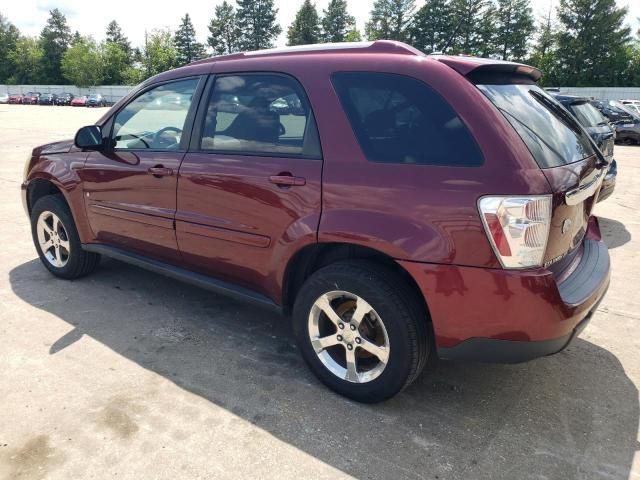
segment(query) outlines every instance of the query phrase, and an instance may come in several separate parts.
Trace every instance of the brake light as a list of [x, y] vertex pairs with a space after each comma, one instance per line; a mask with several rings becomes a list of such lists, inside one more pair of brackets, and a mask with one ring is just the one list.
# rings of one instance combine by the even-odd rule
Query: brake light
[[542, 196], [494, 196], [482, 197], [478, 202], [479, 211], [488, 237], [494, 251], [503, 267], [508, 269], [538, 267], [542, 265], [548, 239], [551, 221], [551, 195]]

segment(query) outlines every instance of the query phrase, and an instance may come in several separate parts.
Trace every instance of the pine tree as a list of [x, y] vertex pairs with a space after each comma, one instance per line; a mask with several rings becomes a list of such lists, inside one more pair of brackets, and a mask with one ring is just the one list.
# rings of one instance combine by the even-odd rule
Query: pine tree
[[561, 27], [558, 36], [558, 74], [566, 86], [581, 86], [585, 85], [602, 86], [617, 86], [623, 81], [624, 73], [629, 63], [629, 54], [627, 47], [630, 43], [630, 29], [623, 24], [628, 9], [618, 7], [615, 0], [561, 0], [556, 13]]
[[40, 43], [43, 54], [42, 59], [42, 73], [47, 83], [54, 84], [64, 84], [65, 80], [62, 74], [61, 67], [62, 58], [70, 44], [72, 39], [71, 31], [67, 23], [65, 15], [56, 8], [50, 11], [50, 16], [40, 35]]
[[442, 52], [454, 32], [455, 24], [454, 26], [452, 11], [448, 0], [428, 0], [418, 11], [415, 15], [409, 31], [410, 42], [416, 48], [426, 53]]
[[557, 27], [552, 15], [552, 10], [550, 7], [548, 12], [539, 22], [536, 39], [531, 56], [527, 63], [533, 65], [543, 72], [543, 76], [539, 82], [540, 85], [545, 86], [553, 85], [555, 80], [555, 69], [557, 45]]
[[495, 20], [496, 13], [495, 8], [491, 0], [451, 0], [451, 7], [453, 14], [454, 33], [446, 46], [446, 53], [465, 54], [483, 56], [491, 55], [494, 51], [495, 33]]
[[122, 49], [128, 56], [132, 56], [132, 50], [131, 45], [127, 37], [123, 33], [121, 28], [118, 23], [113, 19], [108, 25], [106, 30], [105, 41], [111, 43], [119, 45]]
[[6, 83], [13, 73], [15, 67], [9, 57], [9, 53], [15, 50], [18, 41], [20, 37], [20, 33], [17, 27], [10, 23], [7, 18], [0, 13], [0, 83]]
[[346, 41], [348, 33], [355, 27], [355, 17], [348, 14], [346, 0], [330, 0], [329, 4], [323, 12], [323, 17], [321, 21], [322, 29], [321, 37], [323, 42], [342, 42]]
[[237, 18], [238, 26], [241, 32], [240, 43], [241, 50], [258, 50], [273, 47], [274, 41], [282, 31], [281, 27], [277, 22], [276, 17], [278, 9], [274, 7], [274, 0], [237, 0]]
[[239, 47], [240, 33], [237, 23], [234, 7], [225, 0], [222, 4], [215, 7], [214, 18], [212, 18], [208, 27], [210, 34], [207, 40], [208, 45], [212, 47], [215, 55], [224, 55], [233, 53], [237, 51]]
[[497, 52], [503, 60], [509, 60], [522, 61], [527, 53], [528, 48], [528, 43], [534, 31], [534, 20], [530, 4], [530, 0], [498, 0], [496, 23], [496, 42]]
[[370, 13], [370, 19], [365, 28], [368, 40], [384, 39], [404, 41], [407, 36], [407, 28], [410, 24], [415, 6], [415, 0], [376, 0]]
[[314, 4], [309, 0], [305, 0], [303, 4], [297, 13], [294, 20], [288, 29], [287, 36], [289, 46], [297, 45], [314, 44], [319, 42], [320, 38], [320, 26], [318, 13]]
[[176, 61], [179, 66], [188, 64], [205, 56], [204, 46], [197, 42], [195, 29], [188, 13], [181, 19], [181, 23], [178, 29], [175, 33], [174, 40], [176, 51]]

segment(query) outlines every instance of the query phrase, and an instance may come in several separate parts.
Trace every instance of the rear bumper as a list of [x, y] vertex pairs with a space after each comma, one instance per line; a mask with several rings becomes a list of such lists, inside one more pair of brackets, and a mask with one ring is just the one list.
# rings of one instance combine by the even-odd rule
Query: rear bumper
[[581, 257], [572, 273], [559, 284], [553, 273], [545, 269], [530, 271], [515, 271], [446, 265], [431, 265], [401, 261], [402, 266], [409, 271], [422, 291], [430, 312], [438, 354], [441, 358], [506, 363], [516, 363], [555, 353], [563, 349], [586, 325], [604, 296], [609, 284], [610, 266], [608, 251], [603, 242], [595, 239], [586, 239]]

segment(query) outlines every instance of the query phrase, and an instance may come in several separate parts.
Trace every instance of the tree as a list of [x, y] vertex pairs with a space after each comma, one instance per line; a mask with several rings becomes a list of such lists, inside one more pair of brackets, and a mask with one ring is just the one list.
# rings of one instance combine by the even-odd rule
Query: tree
[[6, 83], [15, 84], [35, 84], [39, 83], [43, 80], [42, 71], [42, 62], [43, 52], [39, 41], [35, 38], [20, 36], [16, 42], [13, 50], [8, 53], [8, 62], [13, 69], [11, 74]]
[[347, 12], [347, 4], [346, 0], [330, 0], [329, 4], [323, 12], [323, 16], [321, 22], [322, 29], [321, 36], [322, 41], [327, 42], [343, 42], [347, 40], [347, 35], [355, 26], [355, 18]]
[[195, 29], [188, 13], [181, 19], [181, 23], [175, 34], [174, 41], [176, 49], [176, 57], [177, 65], [179, 66], [187, 64], [205, 57], [205, 53], [204, 46], [200, 43], [197, 42]]
[[305, 0], [303, 4], [296, 14], [295, 18], [287, 31], [288, 45], [301, 45], [318, 43], [320, 38], [320, 26], [318, 13], [314, 4], [309, 0]]
[[495, 24], [494, 20], [496, 15], [495, 8], [491, 0], [451, 0], [451, 7], [453, 14], [454, 31], [450, 40], [445, 47], [447, 53], [476, 55], [477, 56], [487, 56], [493, 53], [494, 49]]
[[42, 60], [42, 72], [47, 83], [56, 84], [64, 83], [64, 78], [61, 69], [61, 63], [63, 56], [70, 44], [72, 39], [71, 31], [67, 23], [65, 15], [56, 8], [50, 11], [50, 16], [40, 35], [40, 42], [43, 53]]
[[409, 36], [411, 44], [416, 48], [426, 53], [442, 52], [453, 35], [455, 28], [453, 20], [453, 13], [448, 0], [427, 0], [425, 4], [417, 12], [409, 29]]
[[274, 6], [274, 0], [237, 0], [238, 5], [237, 14], [237, 20], [238, 26], [241, 32], [240, 48], [244, 50], [256, 50], [269, 48], [273, 47], [274, 41], [282, 31], [281, 27], [276, 21], [276, 17], [278, 10]]
[[12, 61], [9, 60], [9, 53], [16, 50], [16, 45], [20, 38], [20, 31], [11, 23], [0, 12], [0, 83], [5, 83], [14, 72], [15, 66]]
[[585, 85], [602, 86], [615, 86], [620, 85], [629, 62], [627, 47], [630, 43], [630, 29], [623, 24], [627, 12], [626, 8], [618, 7], [615, 0], [561, 0], [556, 13], [561, 26], [558, 36], [558, 72], [566, 86], [581, 86]]
[[176, 48], [173, 40], [173, 36], [171, 31], [167, 29], [153, 30], [151, 34], [145, 36], [145, 44], [142, 63], [144, 67], [147, 77], [152, 76], [173, 68], [176, 66], [177, 54]]
[[376, 0], [373, 5], [369, 21], [365, 27], [366, 35], [369, 40], [383, 39], [405, 41], [407, 34], [407, 27], [411, 21], [415, 5], [415, 0]]
[[121, 28], [118, 23], [114, 20], [112, 20], [107, 27], [105, 38], [105, 42], [115, 44], [119, 46], [121, 50], [126, 53], [127, 57], [131, 57], [132, 53], [131, 45], [127, 37], [123, 33]]
[[498, 6], [496, 20], [496, 31], [495, 40], [497, 51], [503, 60], [510, 60], [521, 61], [525, 58], [528, 48], [528, 42], [534, 31], [534, 20], [531, 7], [528, 0], [498, 0]]
[[222, 4], [215, 7], [214, 18], [212, 18], [208, 27], [210, 34], [207, 40], [208, 45], [213, 48], [215, 55], [224, 55], [233, 53], [237, 51], [239, 47], [240, 33], [238, 26], [234, 7], [225, 0]]
[[555, 80], [555, 74], [554, 70], [556, 61], [557, 41], [557, 26], [554, 21], [552, 15], [552, 10], [550, 7], [547, 13], [540, 21], [537, 30], [537, 37], [533, 49], [531, 57], [526, 63], [533, 65], [543, 72], [543, 76], [538, 83], [543, 86], [551, 86]]
[[362, 41], [362, 36], [360, 32], [357, 28], [354, 27], [346, 33], [345, 41], [350, 42], [358, 42]]
[[121, 44], [111, 41], [106, 41], [101, 45], [102, 68], [103, 80], [105, 84], [112, 85], [119, 85], [125, 83], [125, 74], [127, 70], [131, 65], [131, 58], [124, 49]]
[[61, 70], [66, 80], [79, 87], [87, 87], [94, 86], [100, 83], [102, 79], [102, 61], [100, 52], [96, 43], [91, 37], [84, 37], [77, 41], [70, 47], [66, 51], [63, 56], [61, 64]]

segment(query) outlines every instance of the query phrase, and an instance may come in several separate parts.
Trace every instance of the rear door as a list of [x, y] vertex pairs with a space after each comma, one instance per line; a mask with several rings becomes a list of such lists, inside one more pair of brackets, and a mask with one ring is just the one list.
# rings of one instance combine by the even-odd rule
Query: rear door
[[544, 262], [548, 266], [576, 251], [584, 238], [591, 213], [609, 164], [597, 149], [588, 134], [570, 114], [554, 99], [532, 82], [506, 83], [479, 83], [479, 88], [505, 116], [524, 141], [547, 179], [554, 193], [552, 220]]
[[277, 298], [274, 273], [286, 263], [286, 256], [293, 250], [315, 241], [321, 208], [321, 180], [322, 164], [319, 140], [312, 111], [302, 86], [293, 77], [274, 73], [243, 73], [217, 76], [211, 79], [200, 106], [189, 151], [185, 157], [179, 172], [176, 221], [176, 232], [179, 248], [183, 258], [190, 268]]

